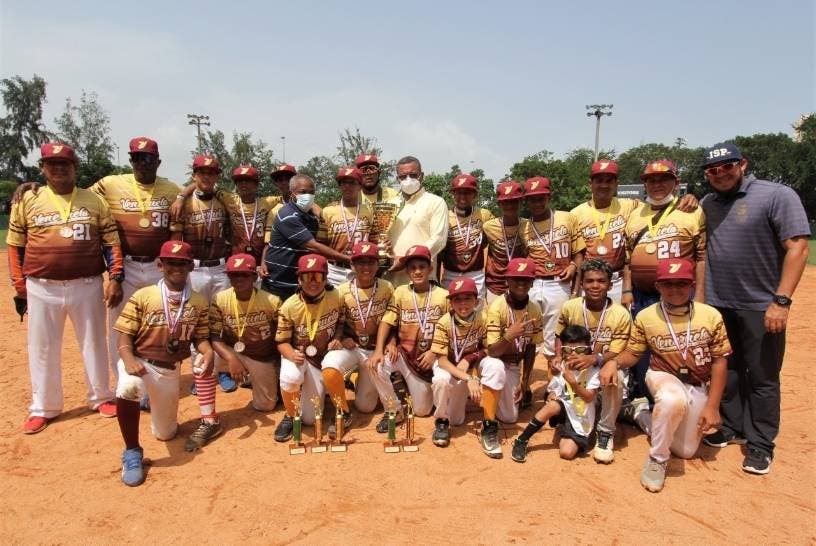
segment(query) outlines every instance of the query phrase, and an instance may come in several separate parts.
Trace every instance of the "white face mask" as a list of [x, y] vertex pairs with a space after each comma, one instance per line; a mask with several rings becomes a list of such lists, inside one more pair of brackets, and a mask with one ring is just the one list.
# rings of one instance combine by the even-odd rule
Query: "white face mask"
[[408, 195], [412, 195], [418, 191], [421, 187], [421, 183], [419, 179], [411, 177], [408, 177], [400, 181], [400, 188], [402, 192]]
[[312, 207], [315, 198], [314, 194], [305, 193], [296, 195], [295, 204], [301, 211], [306, 212]]
[[674, 199], [674, 195], [670, 193], [667, 196], [660, 200], [656, 200], [646, 195], [645, 201], [649, 204], [653, 206], [660, 206], [665, 205], [669, 203]]

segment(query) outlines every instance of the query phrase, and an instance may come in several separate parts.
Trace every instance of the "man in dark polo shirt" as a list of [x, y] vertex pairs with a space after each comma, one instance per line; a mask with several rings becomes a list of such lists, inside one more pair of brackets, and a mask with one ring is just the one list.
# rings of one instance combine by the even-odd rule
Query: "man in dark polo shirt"
[[291, 178], [290, 183], [291, 201], [287, 202], [277, 213], [272, 224], [269, 244], [264, 250], [262, 274], [264, 277], [262, 285], [263, 289], [280, 297], [283, 302], [297, 291], [297, 262], [301, 256], [311, 253], [316, 253], [345, 265], [348, 261], [348, 256], [315, 240], [319, 225], [319, 219], [313, 212], [315, 189], [315, 182], [308, 175], [298, 174]]
[[766, 475], [770, 469], [780, 418], [780, 374], [785, 348], [785, 331], [793, 294], [806, 264], [810, 231], [805, 211], [797, 194], [787, 186], [746, 176], [747, 161], [735, 145], [723, 142], [706, 149], [703, 169], [714, 191], [700, 202], [705, 213], [708, 238], [706, 269], [706, 300], [721, 312], [734, 353], [729, 359], [727, 384], [721, 405], [723, 428], [703, 440], [712, 447], [724, 447], [731, 443], [747, 443], [747, 452], [742, 467], [745, 472]]

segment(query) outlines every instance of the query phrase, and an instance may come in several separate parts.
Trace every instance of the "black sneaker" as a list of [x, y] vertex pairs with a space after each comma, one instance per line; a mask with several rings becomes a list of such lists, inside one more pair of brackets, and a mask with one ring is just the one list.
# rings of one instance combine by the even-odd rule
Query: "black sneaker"
[[439, 447], [444, 447], [449, 445], [450, 440], [449, 421], [446, 419], [436, 419], [435, 424], [435, 429], [432, 438], [433, 444]]
[[[388, 432], [388, 424], [389, 418], [388, 413], [384, 413], [381, 419], [376, 426], [376, 433], [384, 434]], [[403, 417], [402, 412], [397, 412], [395, 418], [395, 424], [400, 425], [403, 421]]]
[[736, 435], [727, 433], [722, 430], [719, 430], [711, 434], [707, 435], [703, 438], [703, 443], [711, 447], [719, 448], [723, 448], [730, 444], [742, 445], [746, 443], [746, 439]]
[[764, 475], [769, 473], [772, 460], [772, 458], [756, 448], [749, 447], [747, 454], [744, 459], [742, 466], [743, 471], [754, 474]]
[[280, 442], [285, 442], [292, 438], [293, 428], [293, 419], [290, 415], [285, 415], [279, 424], [276, 428], [274, 435], [275, 441]]
[[498, 422], [494, 420], [493, 421], [485, 420], [480, 435], [480, 439], [483, 450], [486, 455], [491, 458], [498, 459], [502, 458], [503, 455], [500, 443], [498, 437], [498, 430], [499, 432]]
[[[343, 424], [344, 434], [347, 433], [352, 423], [352, 416], [351, 412], [343, 412]], [[332, 421], [328, 428], [327, 432], [330, 439], [334, 440], [337, 434], [335, 421]]]
[[187, 440], [185, 444], [185, 451], [191, 452], [200, 449], [223, 432], [223, 430], [219, 422], [208, 422], [202, 419], [198, 427]]
[[522, 441], [517, 438], [514, 442], [512, 447], [511, 456], [512, 460], [516, 462], [523, 463], [526, 461], [527, 453], [527, 442]]
[[524, 391], [520, 407], [522, 409], [526, 409], [532, 406], [533, 400], [533, 394], [531, 388]]

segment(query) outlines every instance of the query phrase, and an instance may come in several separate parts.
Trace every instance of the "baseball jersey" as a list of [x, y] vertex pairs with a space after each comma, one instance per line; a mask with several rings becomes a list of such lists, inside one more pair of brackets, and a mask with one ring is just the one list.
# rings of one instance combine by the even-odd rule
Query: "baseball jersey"
[[373, 210], [366, 200], [360, 200], [359, 212], [357, 206], [351, 207], [345, 207], [340, 204], [334, 204], [326, 207], [321, 211], [317, 240], [339, 252], [349, 255], [354, 244], [368, 240], [373, 217]]
[[201, 260], [210, 260], [222, 258], [227, 255], [227, 242], [226, 238], [227, 216], [225, 205], [214, 196], [207, 200], [199, 199], [195, 194], [185, 201], [181, 221], [172, 223], [171, 232], [182, 232], [182, 240], [187, 242], [191, 245], [194, 259]]
[[116, 226], [108, 207], [95, 193], [77, 187], [73, 196], [53, 194], [49, 188], [42, 188], [36, 195], [32, 192], [26, 192], [20, 202], [12, 206], [6, 241], [8, 245], [25, 248], [22, 268], [18, 271], [10, 271], [16, 287], [20, 293], [25, 291], [24, 277], [66, 280], [100, 275], [106, 268], [105, 258], [109, 260], [111, 274], [117, 274], [122, 272], [122, 258]]
[[[147, 257], [156, 257], [159, 253], [161, 245], [170, 238], [170, 207], [179, 192], [179, 187], [166, 179], [157, 177], [153, 185], [144, 185], [137, 182], [133, 174], [109, 175], [88, 188], [102, 197], [108, 205], [117, 226], [124, 255]], [[140, 226], [140, 222], [146, 219], [150, 223], [145, 227]]]
[[[167, 345], [171, 337], [168, 322], [164, 311], [161, 290], [158, 285], [150, 285], [136, 291], [127, 302], [115, 324], [114, 331], [133, 336], [133, 351], [136, 356], [167, 363], [175, 363], [190, 357], [190, 342], [209, 339], [208, 302], [198, 293], [193, 291], [185, 305], [175, 337], [180, 343], [177, 351], [173, 353], [167, 352]], [[174, 317], [179, 305], [170, 302], [169, 311]]]
[[230, 232], [231, 254], [246, 253], [253, 255], [259, 263], [265, 244], [265, 238], [266, 224], [270, 211], [283, 201], [280, 196], [258, 196], [254, 203], [245, 204], [238, 194], [222, 190], [218, 190], [215, 197], [223, 204], [226, 209], [230, 225]]
[[[343, 324], [342, 307], [339, 295], [337, 290], [326, 290], [320, 302], [307, 304], [302, 298], [301, 293], [297, 293], [287, 299], [280, 308], [275, 339], [277, 343], [289, 343], [295, 348], [303, 349], [311, 344], [316, 347], [318, 351], [316, 357], [307, 357], [307, 361], [314, 366], [320, 368], [320, 363], [327, 351], [328, 344], [333, 338], [338, 327]], [[310, 340], [309, 329], [318, 320], [314, 337]], [[311, 322], [307, 322], [307, 313], [311, 314]]]
[[504, 226], [504, 218], [494, 218], [484, 223], [483, 230], [487, 245], [487, 257], [485, 269], [485, 280], [487, 288], [494, 294], [503, 294], [507, 289], [507, 281], [505, 277], [509, 263], [508, 251], [510, 251], [510, 258], [526, 257], [527, 251], [523, 239], [519, 234], [527, 228], [526, 224], [530, 221], [524, 218], [519, 218], [519, 224], [514, 226]]
[[[344, 318], [343, 329], [344, 336], [352, 338], [364, 349], [375, 349], [378, 327], [387, 309], [394, 291], [393, 285], [385, 279], [377, 279], [373, 287], [355, 290], [356, 286], [352, 281], [342, 283], [337, 290], [341, 301]], [[362, 318], [366, 316], [365, 325]], [[359, 303], [355, 298], [356, 293]]]
[[[408, 365], [419, 377], [428, 382], [432, 381], [433, 369], [426, 370], [420, 369], [417, 363], [418, 357], [426, 350], [431, 348], [436, 324], [441, 317], [449, 311], [448, 291], [432, 284], [429, 292], [416, 294], [416, 307], [414, 305], [413, 284], [399, 286], [395, 289], [382, 321], [397, 329], [397, 338], [399, 349]], [[423, 331], [419, 318], [424, 317], [425, 326]], [[427, 349], [421, 349], [419, 344], [427, 345]], [[417, 315], [416, 308], [420, 309], [420, 316]]]
[[586, 310], [586, 318], [584, 314], [584, 297], [578, 297], [569, 300], [563, 304], [555, 329], [556, 337], [568, 326], [575, 325], [586, 327], [595, 340], [592, 352], [603, 353], [609, 351], [619, 354], [625, 349], [630, 335], [631, 323], [631, 314], [625, 307], [607, 298], [607, 308], [604, 317], [603, 324], [599, 326], [602, 311]]
[[[456, 366], [463, 357], [486, 349], [485, 343], [487, 328], [487, 319], [486, 314], [484, 310], [477, 312], [473, 320], [469, 322], [456, 316], [453, 312], [446, 313], [437, 321], [431, 348], [432, 352], [439, 355], [445, 355], [450, 363]], [[455, 328], [456, 346], [459, 352], [459, 361], [454, 352], [454, 341], [451, 328]], [[469, 368], [477, 366], [479, 362], [474, 362]]]
[[239, 339], [239, 332], [243, 327], [243, 333], [240, 338], [246, 347], [242, 354], [256, 360], [267, 361], [277, 354], [274, 336], [277, 328], [277, 318], [281, 302], [279, 297], [262, 290], [254, 290], [253, 297], [250, 301], [237, 301], [233, 287], [217, 293], [209, 309], [209, 325], [211, 338], [222, 341], [232, 347]]
[[[713, 307], [700, 303], [691, 303], [690, 343], [686, 338], [688, 323], [688, 313], [681, 316], [669, 315], [681, 351], [687, 347], [686, 364], [692, 376], [698, 381], [703, 383], [709, 380], [712, 363], [714, 359], [728, 356], [732, 351], [721, 314]], [[676, 346], [667, 325], [660, 303], [656, 303], [644, 309], [635, 317], [626, 350], [638, 357], [647, 350], [651, 350], [650, 369], [677, 374], [683, 362], [683, 356]]]
[[379, 186], [378, 191], [372, 194], [367, 194], [361, 190], [361, 195], [368, 203], [372, 205], [378, 202], [385, 202], [399, 204], [401, 200], [400, 192], [388, 186], [384, 186], [381, 182]]
[[463, 272], [480, 271], [484, 269], [484, 254], [483, 250], [486, 243], [483, 234], [483, 225], [494, 216], [486, 209], [478, 207], [473, 207], [471, 214], [466, 217], [459, 217], [454, 210], [448, 211], [448, 217], [449, 225], [446, 245], [442, 253], [442, 259], [445, 270], [451, 272]]
[[680, 211], [675, 208], [676, 200], [666, 214], [657, 221], [654, 237], [647, 228], [635, 245], [635, 239], [642, 230], [650, 225], [655, 212], [649, 204], [643, 204], [630, 216], [626, 226], [626, 233], [628, 241], [627, 261], [629, 261], [633, 286], [639, 290], [649, 292], [655, 292], [654, 285], [658, 261], [673, 258], [684, 258], [693, 262], [705, 261], [706, 245], [704, 213], [701, 208], [689, 213]]
[[[547, 391], [554, 394], [563, 404], [566, 413], [572, 427], [577, 433], [583, 436], [587, 436], [591, 433], [595, 418], [595, 402], [586, 403], [568, 384], [561, 373], [553, 376], [548, 385]], [[592, 366], [575, 373], [577, 382], [585, 389], [597, 391], [600, 387], [600, 367]]]
[[[596, 209], [592, 200], [581, 204], [571, 210], [576, 227], [581, 234], [586, 245], [586, 252], [585, 259], [599, 259], [604, 261], [615, 271], [621, 271], [624, 267], [626, 252], [626, 236], [625, 229], [627, 221], [633, 211], [637, 209], [640, 204], [637, 200], [613, 197], [609, 207], [602, 209]], [[604, 254], [598, 253], [599, 247], [603, 247]]]
[[[517, 310], [509, 307], [506, 296], [495, 299], [488, 308], [487, 317], [486, 345], [489, 347], [502, 341], [505, 332], [510, 325], [516, 322], [534, 319], [533, 323], [527, 325], [524, 335], [517, 338], [518, 344], [512, 342], [510, 351], [504, 353], [500, 358], [506, 365], [520, 365], [527, 346], [531, 344], [536, 345], [543, 343], [543, 323], [541, 309], [535, 302], [529, 301], [524, 309]], [[513, 322], [509, 319], [512, 312]]]
[[[552, 211], [549, 219], [535, 222], [531, 219], [524, 227], [521, 234], [528, 252], [528, 257], [534, 260], [536, 264], [536, 276], [540, 278], [561, 275], [571, 262], [573, 256], [586, 248], [582, 235], [575, 224], [574, 218], [570, 213], [562, 211]], [[550, 231], [552, 225], [552, 239], [550, 239]]]

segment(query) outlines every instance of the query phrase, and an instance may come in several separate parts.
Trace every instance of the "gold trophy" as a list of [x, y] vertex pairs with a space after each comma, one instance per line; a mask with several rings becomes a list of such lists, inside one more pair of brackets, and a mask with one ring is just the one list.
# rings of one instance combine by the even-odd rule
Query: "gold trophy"
[[327, 447], [323, 441], [323, 430], [321, 400], [319, 397], [315, 396], [311, 398], [315, 414], [314, 422], [315, 432], [314, 439], [311, 445], [311, 453], [323, 453], [327, 451]]
[[385, 410], [388, 417], [388, 424], [387, 439], [384, 443], [384, 453], [400, 453], [400, 448], [396, 441], [396, 402], [394, 398], [390, 397], [385, 401]]
[[373, 219], [370, 231], [370, 240], [379, 245], [379, 266], [382, 268], [387, 268], [391, 266], [393, 259], [381, 245], [389, 241], [388, 234], [395, 221], [399, 211], [399, 206], [393, 203], [382, 202], [378, 202], [373, 205]]
[[295, 407], [295, 415], [293, 419], [293, 441], [289, 446], [289, 451], [290, 455], [306, 454], [306, 448], [302, 441], [302, 409], [300, 396], [299, 395], [294, 398], [293, 402]]
[[415, 438], [415, 416], [413, 408], [413, 402], [412, 397], [408, 395], [405, 401], [406, 410], [405, 429], [405, 435], [402, 448], [404, 452], [418, 452], [418, 446], [413, 443]]
[[345, 433], [344, 424], [344, 417], [341, 404], [342, 400], [340, 396], [335, 396], [333, 400], [336, 409], [335, 418], [335, 427], [336, 431], [335, 435], [335, 439], [332, 443], [330, 448], [331, 452], [347, 452], [347, 445], [343, 438]]

